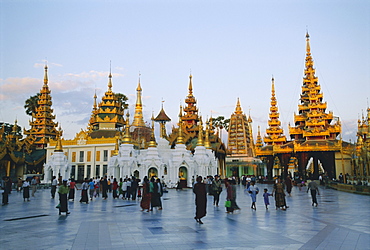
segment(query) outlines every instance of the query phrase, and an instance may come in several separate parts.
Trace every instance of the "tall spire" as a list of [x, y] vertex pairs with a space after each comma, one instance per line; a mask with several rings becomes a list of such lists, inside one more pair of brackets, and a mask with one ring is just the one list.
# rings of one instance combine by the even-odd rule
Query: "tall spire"
[[281, 126], [281, 123], [279, 119], [279, 116], [277, 104], [277, 100], [275, 96], [275, 92], [274, 77], [272, 77], [271, 82], [271, 100], [270, 104], [271, 104], [268, 124], [269, 126], [266, 130], [267, 135], [264, 139], [264, 142], [268, 145], [281, 145], [286, 142], [286, 138], [283, 134], [283, 129], [279, 126]]
[[111, 66], [111, 62], [110, 64], [110, 71], [109, 76], [108, 87], [108, 91], [111, 92], [112, 90], [112, 81]]
[[182, 107], [180, 104], [179, 120], [179, 124], [178, 124], [179, 126], [177, 140], [177, 144], [184, 144], [183, 138], [182, 123]]
[[60, 127], [59, 130], [57, 133], [57, 141], [56, 146], [54, 152], [63, 152], [63, 150], [61, 138], [62, 131]]
[[189, 91], [189, 95], [187, 96], [192, 97], [193, 95], [193, 91], [192, 80], [192, 76], [190, 73], [189, 78], [189, 88], [188, 86]]
[[261, 148], [263, 145], [262, 139], [260, 131], [260, 126], [258, 126], [258, 131], [256, 145], [257, 148]]
[[289, 132], [292, 139], [303, 142], [306, 141], [314, 141], [319, 140], [323, 141], [328, 140], [336, 140], [336, 137], [341, 133], [341, 125], [339, 120], [334, 124], [331, 123], [334, 117], [332, 112], [326, 113], [327, 103], [323, 101], [323, 93], [321, 93], [321, 88], [318, 82], [318, 77], [315, 76], [315, 72], [314, 63], [311, 54], [310, 41], [310, 37], [307, 31], [306, 36], [306, 53], [304, 75], [301, 95], [300, 96], [300, 103], [298, 106], [298, 115], [295, 114], [294, 119], [295, 127], [289, 127]]
[[124, 136], [122, 142], [124, 144], [131, 144], [131, 136], [130, 131], [129, 118], [130, 114], [129, 116], [129, 112], [127, 109], [126, 118], [126, 123]]
[[160, 138], [165, 138], [167, 137], [165, 123], [172, 120], [167, 116], [167, 115], [164, 110], [163, 103], [165, 101], [162, 101], [162, 106], [161, 110], [157, 116], [154, 120], [155, 121], [160, 123]]
[[44, 85], [48, 85], [48, 67], [46, 63], [44, 69], [45, 70], [44, 77]]
[[136, 91], [137, 91], [137, 96], [135, 110], [134, 119], [132, 125], [132, 126], [139, 127], [145, 127], [145, 125], [142, 112], [142, 99], [141, 94], [142, 90], [140, 82], [140, 74], [138, 84]]
[[148, 147], [156, 147], [157, 145], [156, 140], [155, 142], [154, 126], [154, 116], [152, 112], [152, 119], [151, 117], [152, 122], [151, 135], [150, 141]]
[[203, 126], [201, 116], [200, 118], [199, 124], [198, 129], [199, 127], [198, 139], [197, 146], [204, 146], [203, 139]]
[[209, 139], [209, 121], [210, 120], [206, 121], [206, 129], [205, 134], [206, 132], [205, 136], [205, 140], [204, 145], [207, 149], [211, 149], [211, 145]]

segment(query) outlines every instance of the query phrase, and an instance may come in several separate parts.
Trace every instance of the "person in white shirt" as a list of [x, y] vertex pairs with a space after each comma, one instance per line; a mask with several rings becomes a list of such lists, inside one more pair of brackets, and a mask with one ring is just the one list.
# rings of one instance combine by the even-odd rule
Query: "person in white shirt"
[[51, 195], [53, 200], [55, 197], [56, 190], [58, 183], [58, 179], [57, 181], [56, 176], [54, 176], [52, 177], [51, 190]]
[[29, 193], [30, 183], [27, 178], [23, 183], [22, 185], [23, 193], [23, 197], [25, 202], [27, 198], [27, 201], [30, 201], [30, 195]]

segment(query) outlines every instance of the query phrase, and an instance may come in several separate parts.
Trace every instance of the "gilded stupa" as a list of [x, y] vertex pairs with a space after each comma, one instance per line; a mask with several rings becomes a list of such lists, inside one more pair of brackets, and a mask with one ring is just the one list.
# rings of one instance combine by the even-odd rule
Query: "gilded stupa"
[[370, 106], [367, 109], [367, 117], [362, 116], [362, 119], [358, 119], [357, 141], [356, 144], [356, 151], [355, 156], [353, 160], [354, 164], [354, 175], [363, 180], [370, 178]]
[[231, 155], [240, 154], [245, 155], [251, 157], [255, 157], [254, 146], [252, 131], [252, 120], [250, 116], [248, 118], [243, 112], [241, 107], [239, 98], [238, 98], [236, 107], [234, 112], [230, 118], [228, 134], [228, 150]]
[[33, 142], [33, 145], [35, 145], [36, 149], [44, 149], [49, 141], [51, 139], [55, 139], [58, 133], [57, 128], [59, 124], [54, 122], [55, 116], [53, 113], [51, 97], [49, 88], [48, 83], [48, 68], [45, 64], [44, 84], [40, 91], [40, 94], [38, 102], [38, 106], [34, 115], [35, 120], [29, 122], [31, 128], [28, 130], [24, 130], [24, 134], [28, 137], [30, 137]]
[[146, 126], [143, 116], [142, 92], [142, 88], [141, 86], [140, 79], [139, 77], [138, 85], [136, 89], [137, 93], [135, 108], [135, 111], [133, 121], [130, 128], [132, 140], [133, 145], [134, 144], [135, 148], [142, 149], [147, 148], [151, 140], [152, 130], [150, 126]]

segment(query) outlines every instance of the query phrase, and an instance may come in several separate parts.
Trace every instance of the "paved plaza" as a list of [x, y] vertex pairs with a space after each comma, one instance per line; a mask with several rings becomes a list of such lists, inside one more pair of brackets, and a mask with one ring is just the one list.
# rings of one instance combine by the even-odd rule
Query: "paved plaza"
[[[39, 189], [30, 202], [23, 202], [22, 193], [13, 192], [9, 197], [9, 205], [0, 206], [0, 249], [174, 249], [337, 249], [370, 249], [370, 196], [359, 195], [321, 188], [321, 194], [318, 198], [319, 207], [312, 207], [310, 195], [294, 186], [291, 197], [287, 197], [288, 211], [275, 210], [273, 198], [270, 198], [270, 208], [266, 211], [263, 203], [262, 192], [257, 196], [257, 211], [250, 210], [251, 201], [249, 196], [245, 194], [242, 186], [238, 186], [237, 202], [242, 211], [227, 215], [222, 203], [219, 207], [213, 207], [213, 196], [208, 196], [207, 216], [203, 219], [204, 225], [197, 224], [193, 218], [195, 210], [194, 197], [191, 189], [177, 191], [172, 189], [162, 197], [163, 211], [141, 212], [139, 201], [113, 200], [110, 193], [107, 200], [97, 199], [88, 204], [79, 203], [80, 190], [74, 202], [69, 202], [70, 215], [58, 215], [58, 211], [55, 207], [58, 203], [58, 199], [50, 199], [50, 189]], [[267, 188], [271, 191], [272, 185], [259, 185], [260, 190]], [[224, 202], [226, 194], [224, 189], [220, 201]]]

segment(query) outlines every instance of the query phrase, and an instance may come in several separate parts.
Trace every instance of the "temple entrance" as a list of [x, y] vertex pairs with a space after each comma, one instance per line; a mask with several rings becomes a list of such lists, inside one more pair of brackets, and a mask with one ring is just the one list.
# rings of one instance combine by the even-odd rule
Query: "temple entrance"
[[148, 177], [149, 179], [154, 176], [158, 176], [158, 170], [155, 168], [153, 167], [149, 169], [148, 172]]
[[139, 171], [137, 170], [135, 170], [133, 174], [133, 175], [137, 180], [139, 177]]
[[180, 180], [178, 181], [180, 181], [179, 185], [181, 185], [178, 187], [182, 188], [186, 188], [187, 186], [187, 184], [188, 172], [186, 167], [183, 166], [179, 168], [179, 173], [178, 175]]
[[81, 182], [85, 181], [84, 180], [84, 165], [78, 165], [77, 172], [77, 180]]

